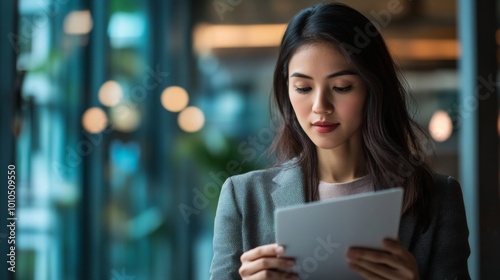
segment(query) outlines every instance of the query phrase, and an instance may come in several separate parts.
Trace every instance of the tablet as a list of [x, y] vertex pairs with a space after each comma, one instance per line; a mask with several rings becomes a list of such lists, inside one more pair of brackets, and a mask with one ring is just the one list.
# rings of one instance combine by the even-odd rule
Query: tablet
[[348, 260], [346, 256], [347, 249], [351, 246], [364, 247], [376, 249], [382, 249], [382, 239], [387, 238], [397, 239], [402, 208], [403, 188], [392, 188], [387, 190], [358, 194], [339, 198], [308, 203], [275, 210], [275, 222], [276, 242], [286, 248], [283, 256], [295, 258], [297, 265], [291, 269], [302, 279], [363, 279], [347, 267]]

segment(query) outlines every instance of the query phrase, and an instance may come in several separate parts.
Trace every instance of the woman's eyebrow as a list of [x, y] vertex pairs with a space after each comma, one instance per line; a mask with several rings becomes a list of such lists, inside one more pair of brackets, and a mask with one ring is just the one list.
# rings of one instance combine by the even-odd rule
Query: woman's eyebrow
[[[357, 73], [351, 70], [345, 69], [347, 70], [342, 70], [328, 75], [326, 78], [328, 79], [344, 75], [357, 75]], [[291, 74], [290, 77], [296, 77], [308, 79], [313, 79], [312, 77], [298, 72], [295, 72]]]

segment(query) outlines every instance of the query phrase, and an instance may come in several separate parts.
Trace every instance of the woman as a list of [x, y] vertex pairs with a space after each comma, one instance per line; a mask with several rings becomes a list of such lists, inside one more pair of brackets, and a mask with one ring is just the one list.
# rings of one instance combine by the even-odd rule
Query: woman
[[[346, 253], [350, 268], [365, 279], [469, 279], [467, 260], [470, 253], [467, 227], [462, 195], [458, 182], [451, 177], [433, 173], [425, 161], [426, 151], [422, 145], [424, 133], [410, 117], [407, 110], [405, 90], [398, 76], [398, 72], [383, 40], [373, 23], [352, 8], [339, 3], [329, 3], [315, 6], [301, 11], [291, 20], [283, 37], [274, 74], [274, 99], [281, 117], [281, 127], [273, 144], [278, 163], [275, 167], [232, 177], [223, 184], [215, 220], [214, 253], [211, 271], [212, 279], [286, 279], [285, 270], [294, 265], [294, 260], [279, 257], [286, 249], [275, 243], [273, 212], [277, 208], [364, 192], [403, 186], [405, 193], [398, 240], [383, 240], [384, 252], [360, 248], [350, 248]], [[366, 39], [360, 45], [360, 36]]]

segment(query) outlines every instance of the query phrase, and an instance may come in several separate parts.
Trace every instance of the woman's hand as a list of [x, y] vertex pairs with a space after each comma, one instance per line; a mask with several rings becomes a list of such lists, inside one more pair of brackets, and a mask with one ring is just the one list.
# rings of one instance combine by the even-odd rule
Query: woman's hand
[[296, 274], [284, 272], [284, 270], [293, 267], [295, 264], [294, 260], [289, 258], [281, 258], [278, 256], [284, 253], [284, 247], [277, 244], [269, 244], [254, 248], [242, 254], [241, 259], [242, 264], [239, 270], [239, 273], [243, 280], [258, 279], [298, 279]]
[[410, 279], [412, 280], [419, 279], [417, 263], [412, 254], [400, 245], [398, 241], [391, 239], [385, 239], [383, 242], [383, 247], [389, 252], [385, 252], [362, 248], [349, 248], [347, 255], [349, 259], [349, 267], [354, 271], [366, 279]]

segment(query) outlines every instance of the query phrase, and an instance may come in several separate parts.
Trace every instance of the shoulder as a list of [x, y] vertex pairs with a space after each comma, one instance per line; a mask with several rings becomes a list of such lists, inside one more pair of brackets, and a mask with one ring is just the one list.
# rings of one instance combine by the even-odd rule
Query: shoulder
[[[300, 173], [298, 166], [289, 162], [277, 166], [260, 170], [253, 171], [238, 175], [231, 176], [226, 180], [221, 189], [218, 206], [218, 213], [223, 213], [233, 211], [237, 211], [240, 216], [248, 214], [248, 211], [254, 211], [258, 208], [259, 209], [267, 208], [271, 209], [273, 193], [282, 186], [283, 178], [293, 178], [293, 175]], [[258, 206], [257, 208], [253, 206]]]
[[442, 279], [470, 279], [467, 269], [467, 260], [470, 254], [470, 248], [468, 242], [469, 233], [461, 187], [458, 181], [451, 176], [439, 174], [433, 174], [434, 180], [433, 189], [435, 194], [434, 197], [433, 219], [431, 229], [422, 235], [422, 239], [416, 244], [422, 246], [426, 244], [427, 252], [425, 258], [423, 254], [421, 259], [425, 259], [428, 265], [423, 278]]
[[432, 187], [433, 197], [433, 203], [435, 211], [436, 218], [440, 220], [445, 219], [445, 217], [463, 217], [465, 220], [465, 210], [463, 196], [461, 187], [458, 181], [454, 177], [446, 175], [440, 174], [433, 174], [434, 182]]
[[234, 192], [244, 192], [250, 189], [255, 190], [264, 187], [269, 190], [274, 184], [275, 179], [280, 177], [283, 172], [289, 172], [296, 173], [301, 172], [295, 160], [291, 160], [279, 165], [264, 169], [252, 171], [245, 173], [237, 175], [231, 176], [225, 182], [223, 187], [229, 187], [234, 188]]
[[457, 180], [453, 177], [448, 175], [436, 173], [433, 173], [433, 177], [435, 185], [442, 185], [440, 186], [446, 185], [450, 185], [459, 186], [459, 184]]
[[231, 182], [232, 184], [240, 186], [245, 186], [258, 185], [264, 183], [272, 182], [273, 178], [280, 172], [280, 167], [272, 167], [266, 169], [256, 170], [236, 175], [230, 176], [227, 180]]
[[433, 186], [432, 188], [437, 196], [441, 199], [451, 198], [454, 199], [458, 199], [462, 200], [462, 193], [460, 184], [454, 177], [447, 175], [435, 173], [433, 175]]
[[221, 188], [221, 196], [227, 197], [230, 196], [237, 205], [252, 205], [266, 203], [271, 203], [272, 197], [278, 190], [292, 193], [300, 189], [301, 185], [301, 173], [300, 168], [295, 160], [291, 160], [277, 166], [266, 169], [258, 170], [242, 174], [229, 177]]

